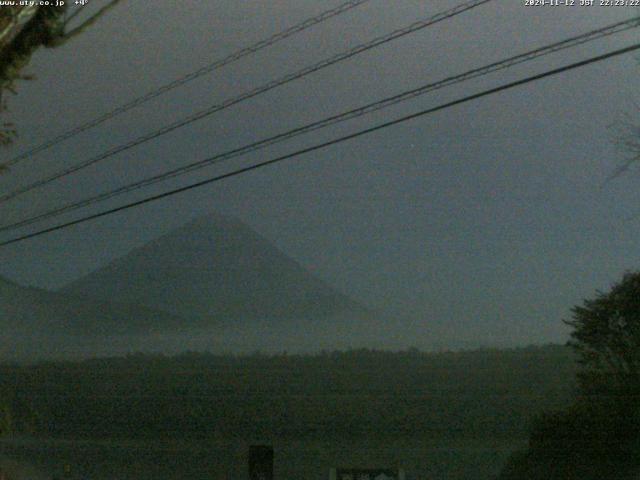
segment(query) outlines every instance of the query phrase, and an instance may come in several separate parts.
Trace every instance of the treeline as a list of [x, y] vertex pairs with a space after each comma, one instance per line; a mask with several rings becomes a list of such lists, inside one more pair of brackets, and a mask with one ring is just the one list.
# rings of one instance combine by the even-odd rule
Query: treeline
[[567, 347], [546, 346], [509, 350], [482, 350], [467, 352], [424, 353], [416, 350], [397, 352], [362, 350], [323, 353], [316, 355], [266, 355], [230, 356], [194, 353], [171, 356], [135, 354], [126, 357], [0, 366], [0, 391], [11, 392], [13, 433], [25, 431], [43, 436], [133, 438], [248, 436], [264, 438], [380, 435], [434, 437], [524, 437], [531, 415], [542, 410], [562, 408], [570, 403], [575, 366], [572, 354]]

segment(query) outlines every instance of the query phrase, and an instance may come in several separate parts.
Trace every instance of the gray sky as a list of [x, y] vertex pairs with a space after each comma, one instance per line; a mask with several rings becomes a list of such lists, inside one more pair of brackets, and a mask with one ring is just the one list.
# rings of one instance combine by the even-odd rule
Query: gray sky
[[[193, 218], [214, 210], [239, 217], [317, 275], [369, 306], [387, 311], [396, 319], [389, 327], [418, 333], [415, 343], [426, 346], [509, 345], [566, 340], [566, 330], [561, 323], [571, 306], [617, 280], [625, 270], [639, 268], [640, 238], [640, 207], [640, 175], [636, 170], [601, 189], [603, 181], [625, 157], [612, 144], [625, 113], [636, 119], [638, 59], [627, 55], [426, 117], [289, 161], [113, 216], [0, 249], [0, 273], [20, 283], [54, 289]], [[524, 7], [524, 0], [497, 1], [275, 90], [130, 151], [0, 207], [2, 219], [15, 220], [69, 200], [75, 200], [332, 114], [637, 14], [637, 9], [622, 7]], [[19, 95], [10, 99], [11, 116], [22, 136], [6, 158], [169, 81], [342, 1], [182, 1], [124, 2], [87, 33], [60, 49], [38, 52], [29, 68], [38, 80], [19, 84]], [[455, 1], [373, 0], [367, 4], [220, 71], [197, 80], [16, 167], [0, 180], [1, 191], [23, 184], [210, 105], [359, 43], [460, 3]], [[285, 152], [531, 74], [638, 41], [638, 32], [634, 30], [427, 96], [232, 162], [164, 183], [126, 198], [141, 197]], [[122, 197], [107, 205], [124, 203]]]

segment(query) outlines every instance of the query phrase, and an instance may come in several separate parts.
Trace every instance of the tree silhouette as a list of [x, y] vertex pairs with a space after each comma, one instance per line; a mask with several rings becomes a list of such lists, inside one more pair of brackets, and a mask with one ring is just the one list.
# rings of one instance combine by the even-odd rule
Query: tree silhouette
[[[5, 6], [0, 9], [0, 115], [7, 111], [6, 93], [16, 94], [16, 81], [33, 78], [23, 72], [29, 63], [33, 54], [40, 48], [53, 48], [58, 47], [82, 33], [108, 11], [116, 5], [121, 0], [111, 0], [94, 14], [74, 28], [70, 28], [70, 23], [81, 9], [77, 9], [72, 15], [67, 15], [67, 5], [57, 6]], [[0, 122], [0, 146], [6, 146], [12, 144], [18, 134], [12, 122]]]
[[532, 423], [528, 450], [512, 456], [498, 478], [502, 480], [561, 480], [599, 480], [603, 478], [635, 479], [640, 471], [640, 362], [640, 272], [628, 273], [606, 293], [601, 292], [572, 309], [572, 319], [564, 322], [573, 328], [569, 344], [577, 354], [580, 367], [578, 371], [578, 394], [570, 407], [565, 410], [544, 412]]
[[598, 292], [594, 299], [585, 300], [582, 306], [577, 306], [572, 309], [572, 320], [564, 322], [574, 328], [569, 344], [578, 353], [581, 370], [578, 375], [582, 395], [597, 395], [608, 394], [624, 397], [624, 401], [634, 401], [640, 393], [640, 272], [624, 274], [623, 280], [616, 284], [606, 293]]

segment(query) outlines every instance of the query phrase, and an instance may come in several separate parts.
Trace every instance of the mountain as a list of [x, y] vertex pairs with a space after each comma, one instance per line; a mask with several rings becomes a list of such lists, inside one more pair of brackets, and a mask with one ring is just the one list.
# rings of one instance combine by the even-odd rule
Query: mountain
[[161, 334], [164, 329], [176, 329], [183, 322], [177, 316], [135, 305], [100, 301], [28, 287], [23, 287], [0, 276], [0, 330], [2, 338], [0, 345], [0, 357], [17, 359], [72, 356], [90, 354], [125, 352], [138, 349], [140, 344], [131, 344], [132, 340]]
[[197, 219], [133, 251], [102, 268], [66, 286], [62, 291], [79, 296], [90, 297], [127, 304], [139, 304], [152, 309], [165, 311], [189, 320], [189, 327], [241, 327], [258, 323], [266, 327], [281, 326], [289, 321], [309, 326], [309, 319], [319, 322], [323, 319], [365, 317], [370, 314], [365, 308], [317, 278], [249, 227], [236, 219], [216, 214]]

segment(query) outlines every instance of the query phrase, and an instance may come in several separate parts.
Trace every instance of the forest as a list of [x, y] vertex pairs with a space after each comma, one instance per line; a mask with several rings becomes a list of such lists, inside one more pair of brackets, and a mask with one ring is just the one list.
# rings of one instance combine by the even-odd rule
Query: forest
[[568, 406], [572, 395], [575, 365], [568, 347], [550, 345], [509, 350], [482, 350], [463, 352], [424, 353], [417, 350], [394, 352], [367, 350], [322, 353], [315, 355], [273, 355], [225, 356], [194, 352], [173, 356], [135, 354], [124, 357], [62, 362], [43, 362], [31, 365], [5, 364], [0, 369], [1, 388], [7, 400], [3, 422], [4, 433], [70, 438], [198, 438], [240, 436], [319, 438], [372, 435], [479, 438], [490, 437], [525, 437], [532, 413]]

